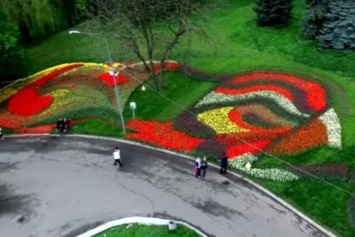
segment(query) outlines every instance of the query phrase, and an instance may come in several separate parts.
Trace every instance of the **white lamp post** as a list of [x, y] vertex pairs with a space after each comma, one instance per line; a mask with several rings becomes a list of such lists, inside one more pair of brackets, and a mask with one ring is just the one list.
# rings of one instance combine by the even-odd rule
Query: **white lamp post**
[[[117, 76], [119, 75], [119, 71], [114, 69], [115, 68], [111, 68], [108, 73], [112, 76], [114, 83], [116, 102], [118, 107], [121, 120], [122, 130], [123, 128], [123, 133], [126, 133], [125, 123], [124, 120], [119, 92], [117, 82]], [[109, 59], [110, 65], [111, 67], [113, 63], [111, 55], [109, 48], [108, 42], [105, 36], [106, 35], [100, 34], [102, 33], [84, 32], [79, 31], [75, 30], [71, 30], [73, 31], [69, 31], [69, 34], [76, 34], [93, 35], [102, 36], [105, 42], [107, 52]]]

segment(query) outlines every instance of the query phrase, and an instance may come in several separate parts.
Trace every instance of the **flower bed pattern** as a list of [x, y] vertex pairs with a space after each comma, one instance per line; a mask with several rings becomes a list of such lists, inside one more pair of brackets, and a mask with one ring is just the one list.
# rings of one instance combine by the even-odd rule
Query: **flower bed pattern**
[[[248, 154], [256, 157], [262, 150], [274, 155], [290, 155], [305, 152], [314, 147], [328, 145], [335, 148], [341, 148], [341, 129], [338, 117], [333, 109], [328, 107], [326, 91], [319, 84], [288, 74], [256, 72], [234, 77], [228, 79], [224, 78], [223, 85], [217, 87], [201, 99], [190, 111], [179, 116], [174, 122], [174, 127], [169, 123], [165, 129], [148, 126], [147, 121], [135, 120], [133, 124], [128, 122], [128, 127], [136, 132], [126, 137], [169, 149], [189, 152], [194, 151], [200, 154], [214, 154], [218, 156], [224, 151], [231, 160], [238, 160]], [[256, 177], [281, 181], [298, 180], [298, 176], [289, 171], [274, 169], [261, 170], [253, 169], [247, 173]], [[176, 134], [180, 138], [174, 139], [168, 135], [168, 144], [162, 137], [157, 135], [161, 131], [172, 134], [178, 130], [183, 133]], [[148, 122], [155, 124], [154, 120]], [[189, 70], [190, 75], [194, 70]]]
[[[117, 120], [109, 114], [116, 113], [117, 108], [112, 87], [119, 86], [121, 94], [121, 99], [125, 105], [131, 92], [138, 86], [147, 79], [147, 73], [137, 72], [130, 70], [136, 66], [134, 63], [127, 66], [117, 63], [111, 66], [120, 71], [116, 79], [117, 83], [116, 86], [113, 79], [108, 72], [110, 67], [104, 64], [88, 63], [73, 63], [71, 64], [65, 64], [50, 68], [18, 81], [2, 90], [0, 94], [0, 127], [8, 129], [12, 129], [17, 133], [49, 133], [54, 127], [55, 121], [64, 114], [72, 114], [74, 121], [84, 119], [89, 119], [84, 113], [81, 118], [79, 111], [87, 109], [96, 110], [99, 114], [93, 117], [101, 116], [107, 122]], [[165, 68], [173, 70], [178, 68], [178, 64], [171, 61], [166, 63]], [[36, 127], [31, 127], [33, 124], [41, 124]], [[104, 111], [112, 111], [108, 113]]]
[[[287, 155], [304, 152], [314, 147], [327, 145], [341, 150], [341, 126], [336, 113], [327, 103], [327, 94], [320, 84], [292, 75], [266, 72], [256, 72], [235, 76], [231, 74], [208, 74], [183, 66], [169, 60], [164, 66], [164, 70], [177, 70], [188, 75], [196, 73], [201, 80], [205, 77], [210, 81], [223, 82], [194, 105], [188, 113], [181, 114], [176, 120], [165, 123], [154, 121], [131, 120], [127, 124], [127, 128], [134, 131], [126, 135], [127, 138], [182, 152], [196, 152], [218, 156], [224, 151], [232, 161], [248, 156], [257, 156], [261, 151], [276, 155]], [[117, 122], [115, 98], [112, 87], [119, 86], [121, 100], [125, 105], [131, 92], [147, 79], [147, 73], [142, 70], [131, 70], [132, 67], [142, 67], [141, 63], [114, 64], [115, 69], [120, 71], [115, 84], [108, 72], [109, 67], [103, 64], [83, 63], [75, 63], [56, 66], [31, 76], [15, 85], [3, 89], [0, 98], [0, 126], [18, 132], [49, 132], [57, 118], [64, 114], [75, 112], [75, 120], [90, 119], [83, 111], [94, 110], [106, 121]], [[291, 172], [272, 169], [264, 170], [254, 169], [248, 174], [274, 180], [294, 180], [299, 177]], [[154, 65], [154, 70], [161, 70], [159, 62]], [[277, 173], [280, 178], [276, 178], [270, 173]], [[37, 127], [27, 127], [37, 123]]]

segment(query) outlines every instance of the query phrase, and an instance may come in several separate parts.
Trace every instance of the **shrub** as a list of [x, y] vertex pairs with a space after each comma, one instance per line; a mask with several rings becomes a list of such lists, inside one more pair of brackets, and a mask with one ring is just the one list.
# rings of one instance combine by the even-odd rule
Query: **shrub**
[[355, 194], [353, 194], [351, 198], [348, 200], [347, 207], [347, 211], [348, 217], [350, 224], [353, 228], [354, 230], [355, 228]]
[[257, 17], [256, 22], [257, 20], [257, 25], [261, 27], [281, 27], [286, 25], [289, 21], [292, 15], [292, 0], [258, 0], [253, 10], [256, 12]]

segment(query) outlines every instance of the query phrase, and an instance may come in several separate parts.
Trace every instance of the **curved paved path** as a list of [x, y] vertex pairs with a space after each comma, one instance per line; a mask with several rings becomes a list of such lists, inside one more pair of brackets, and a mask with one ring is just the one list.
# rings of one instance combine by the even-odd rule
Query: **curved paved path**
[[28, 237], [65, 237], [74, 236], [107, 221], [135, 215], [143, 216], [168, 217], [185, 221], [201, 229], [210, 236], [232, 237], [237, 236], [289, 236], [326, 236], [315, 227], [308, 223], [296, 214], [248, 183], [233, 176], [224, 177], [218, 174], [215, 169], [211, 168], [205, 181], [196, 179], [192, 174], [193, 170], [191, 161], [168, 154], [138, 146], [125, 144], [121, 144], [124, 167], [120, 169], [113, 165], [111, 153], [117, 142], [73, 137], [52, 137], [7, 138], [4, 143], [0, 143], [0, 224], [1, 236]]

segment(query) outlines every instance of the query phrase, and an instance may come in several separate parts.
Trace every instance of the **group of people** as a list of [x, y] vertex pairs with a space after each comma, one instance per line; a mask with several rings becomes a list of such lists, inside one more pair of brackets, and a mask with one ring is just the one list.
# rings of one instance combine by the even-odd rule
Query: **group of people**
[[[194, 170], [196, 179], [197, 178], [205, 179], [206, 173], [208, 167], [208, 163], [206, 157], [205, 157], [201, 160], [202, 159], [198, 157], [195, 161]], [[224, 152], [223, 152], [221, 157], [220, 160], [220, 174], [224, 174], [224, 176], [227, 172], [228, 162], [228, 158]]]
[[58, 130], [60, 133], [64, 133], [68, 131], [70, 129], [71, 125], [71, 123], [69, 119], [65, 118], [62, 118], [57, 121], [56, 126]]
[[[207, 158], [205, 156], [202, 160], [200, 157], [196, 158], [194, 167], [195, 177], [198, 178], [205, 179], [206, 174], [208, 166]], [[220, 158], [220, 174], [224, 174], [224, 176], [227, 172], [228, 162], [228, 158], [224, 152], [223, 152], [221, 157]], [[119, 147], [115, 147], [113, 153], [114, 162], [113, 165], [115, 165], [119, 164], [120, 167], [124, 166], [123, 165], [121, 161], [121, 156], [120, 149]]]

